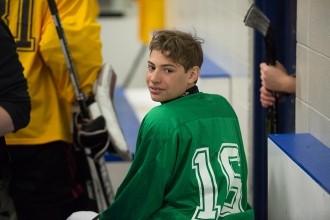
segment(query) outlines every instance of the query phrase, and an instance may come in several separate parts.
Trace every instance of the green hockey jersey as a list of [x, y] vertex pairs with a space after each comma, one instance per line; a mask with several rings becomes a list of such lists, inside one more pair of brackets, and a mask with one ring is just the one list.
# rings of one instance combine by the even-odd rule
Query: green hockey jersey
[[128, 173], [117, 191], [114, 203], [100, 215], [100, 220], [126, 219], [124, 220], [164, 219], [168, 220], [175, 219], [181, 220], [192, 219], [218, 219], [235, 220], [242, 219], [247, 220], [254, 219], [254, 213], [247, 201], [247, 164], [238, 119], [230, 104], [221, 96], [199, 92], [172, 101], [153, 108], [145, 117], [142, 122], [137, 139], [136, 152], [134, 160]]

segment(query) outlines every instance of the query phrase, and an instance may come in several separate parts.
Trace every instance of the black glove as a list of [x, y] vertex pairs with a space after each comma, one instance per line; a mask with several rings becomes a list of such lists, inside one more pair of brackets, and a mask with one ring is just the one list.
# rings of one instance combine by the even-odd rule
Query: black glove
[[110, 139], [103, 116], [100, 116], [92, 120], [87, 120], [82, 118], [78, 112], [74, 116], [74, 138], [75, 144], [82, 148], [86, 148], [90, 150], [90, 154], [92, 158], [96, 159], [103, 155], [105, 151], [109, 148], [110, 144]]

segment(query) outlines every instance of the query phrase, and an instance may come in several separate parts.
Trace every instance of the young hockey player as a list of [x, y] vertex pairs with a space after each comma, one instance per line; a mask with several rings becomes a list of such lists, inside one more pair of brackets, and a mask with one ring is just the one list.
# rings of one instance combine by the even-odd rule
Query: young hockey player
[[254, 219], [254, 212], [247, 202], [247, 164], [238, 119], [233, 109], [226, 99], [219, 95], [200, 92], [196, 86], [203, 60], [202, 44], [203, 40], [188, 33], [177, 31], [164, 30], [155, 32], [149, 46], [150, 54], [146, 76], [146, 81], [152, 100], [162, 104], [150, 110], [143, 120], [138, 134], [135, 158], [127, 175], [118, 189], [114, 203], [97, 217], [97, 213], [76, 212], [68, 219], [73, 220], [94, 219], [108, 220], [129, 219], [143, 220], [150, 219], [203, 219], [250, 220]]

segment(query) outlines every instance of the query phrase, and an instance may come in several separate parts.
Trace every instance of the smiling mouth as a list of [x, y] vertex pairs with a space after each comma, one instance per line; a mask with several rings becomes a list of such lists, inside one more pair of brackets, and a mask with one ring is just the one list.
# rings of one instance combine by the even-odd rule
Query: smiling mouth
[[162, 90], [162, 89], [154, 87], [149, 87], [149, 89], [150, 93], [155, 94], [159, 94]]

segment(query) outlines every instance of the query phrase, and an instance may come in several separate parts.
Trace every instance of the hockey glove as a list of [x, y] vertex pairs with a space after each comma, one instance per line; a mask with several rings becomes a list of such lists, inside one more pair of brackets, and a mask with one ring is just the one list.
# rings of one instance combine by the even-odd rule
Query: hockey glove
[[[109, 148], [110, 144], [110, 136], [109, 136], [104, 117], [100, 113], [93, 119], [83, 119], [79, 113], [75, 113], [74, 118], [74, 138], [75, 142], [78, 146], [82, 148], [86, 148], [90, 149], [90, 156], [95, 159], [96, 159], [103, 155], [105, 151]], [[89, 106], [90, 109], [98, 107], [96, 102], [92, 102]]]

